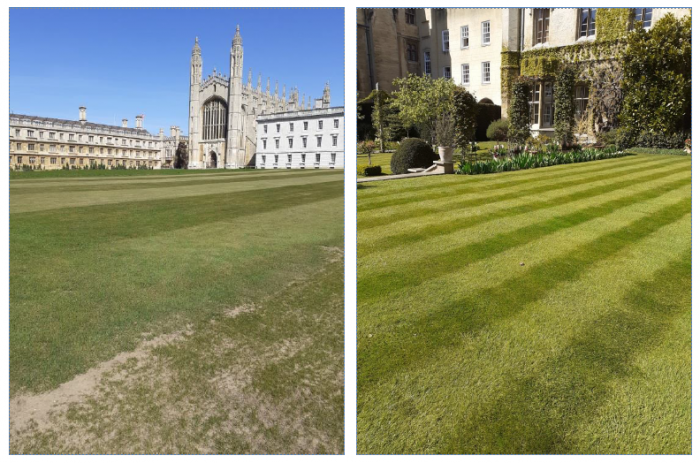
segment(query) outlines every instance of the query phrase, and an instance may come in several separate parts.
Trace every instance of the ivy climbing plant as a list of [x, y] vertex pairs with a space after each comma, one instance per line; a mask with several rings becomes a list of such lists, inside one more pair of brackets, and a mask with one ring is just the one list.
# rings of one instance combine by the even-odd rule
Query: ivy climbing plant
[[531, 134], [528, 95], [529, 86], [527, 80], [519, 79], [513, 82], [512, 87], [511, 104], [509, 114], [509, 122], [508, 137], [510, 142], [520, 145], [524, 144]]
[[575, 116], [574, 97], [575, 72], [572, 66], [568, 66], [563, 68], [555, 84], [554, 95], [554, 119], [555, 139], [564, 148], [573, 145]]

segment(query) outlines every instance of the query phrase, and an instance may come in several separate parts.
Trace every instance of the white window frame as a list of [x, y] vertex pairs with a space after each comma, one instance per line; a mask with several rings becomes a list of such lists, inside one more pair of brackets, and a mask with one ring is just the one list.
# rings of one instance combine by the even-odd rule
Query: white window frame
[[[470, 83], [470, 65], [465, 63], [461, 65], [461, 83], [464, 85], [469, 85]], [[465, 72], [466, 69], [466, 74]]]
[[[467, 25], [465, 26], [461, 26], [460, 31], [460, 49], [468, 49], [469, 47], [469, 26]], [[465, 43], [465, 38], [466, 40], [466, 46]]]
[[[481, 65], [482, 73], [482, 84], [490, 84], [491, 82], [491, 72], [490, 61], [485, 61], [487, 62], [482, 62], [482, 67]], [[488, 73], [488, 80], [486, 80], [486, 77]]]
[[491, 40], [490, 33], [491, 32], [490, 25], [490, 20], [486, 21], [481, 22], [481, 30], [482, 46], [488, 46], [491, 44]]
[[442, 48], [443, 52], [449, 52], [449, 30], [443, 30], [442, 33]]
[[449, 79], [451, 79], [451, 66], [447, 66], [443, 67], [443, 77]]

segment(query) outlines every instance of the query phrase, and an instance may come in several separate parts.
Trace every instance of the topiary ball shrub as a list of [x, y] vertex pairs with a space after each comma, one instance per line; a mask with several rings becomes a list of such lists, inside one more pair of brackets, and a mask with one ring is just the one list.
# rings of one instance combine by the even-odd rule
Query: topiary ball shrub
[[509, 123], [507, 119], [500, 119], [490, 123], [486, 131], [486, 135], [489, 140], [500, 141], [507, 141], [508, 137], [508, 131]]
[[420, 139], [414, 138], [406, 138], [400, 144], [398, 149], [392, 156], [390, 166], [393, 174], [403, 174], [408, 173], [408, 169], [413, 168], [426, 168], [431, 166], [435, 160], [440, 158], [427, 143]]

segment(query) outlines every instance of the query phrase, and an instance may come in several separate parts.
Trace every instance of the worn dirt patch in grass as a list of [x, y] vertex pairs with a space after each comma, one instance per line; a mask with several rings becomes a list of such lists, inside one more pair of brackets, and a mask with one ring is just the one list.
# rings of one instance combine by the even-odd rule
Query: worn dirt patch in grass
[[11, 453], [343, 453], [343, 318], [342, 249], [329, 247], [330, 256], [319, 270], [302, 279], [295, 279], [264, 300], [222, 309], [220, 314], [177, 332], [144, 341], [135, 351], [121, 354], [51, 391], [36, 395], [18, 394], [11, 403]]

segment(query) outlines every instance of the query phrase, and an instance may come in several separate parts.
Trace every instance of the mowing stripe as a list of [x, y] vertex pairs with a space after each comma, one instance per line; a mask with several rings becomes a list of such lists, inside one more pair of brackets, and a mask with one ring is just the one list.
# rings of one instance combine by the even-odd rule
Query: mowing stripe
[[[455, 345], [464, 334], [478, 332], [497, 321], [517, 314], [529, 304], [542, 298], [562, 282], [575, 280], [588, 268], [601, 260], [610, 258], [664, 226], [683, 219], [691, 213], [691, 198], [684, 198], [652, 214], [646, 214], [622, 229], [615, 229], [587, 243], [578, 246], [567, 254], [547, 261], [505, 281], [497, 286], [484, 289], [461, 299], [437, 306], [426, 315], [411, 318], [407, 323], [395, 327], [390, 339], [374, 340], [358, 339], [358, 391], [368, 389], [375, 383], [407, 368], [415, 362], [429, 362], [436, 351]], [[482, 309], [486, 301], [499, 301], [498, 306], [491, 306], [488, 312]], [[358, 284], [358, 294], [362, 295], [363, 304], [368, 302]], [[581, 223], [576, 217], [569, 217], [570, 221]], [[363, 368], [363, 365], [372, 365], [371, 369]], [[406, 277], [412, 275], [407, 271]]]
[[[10, 193], [14, 196], [51, 193], [74, 192], [84, 191], [82, 192], [108, 193], [114, 191], [130, 189], [140, 189], [163, 188], [202, 185], [210, 185], [222, 183], [240, 183], [262, 181], [271, 179], [271, 175], [251, 175], [244, 176], [230, 176], [226, 178], [204, 179], [168, 179], [165, 181], [161, 177], [155, 182], [112, 182], [106, 181], [98, 184], [92, 183], [90, 184], [70, 182], [73, 184], [56, 184], [42, 187], [35, 185], [28, 187], [24, 185], [20, 186], [10, 186]], [[280, 175], [275, 177], [275, 179], [303, 178], [306, 177], [319, 176], [315, 173], [293, 173], [295, 174]]]
[[[401, 182], [380, 182], [371, 184], [371, 188], [362, 188], [360, 198], [363, 203], [377, 198], [388, 199], [405, 195], [419, 197], [432, 190], [469, 184], [479, 184], [487, 182], [500, 183], [517, 182], [521, 179], [542, 179], [568, 177], [589, 172], [597, 172], [617, 167], [655, 162], [681, 163], [688, 160], [662, 158], [664, 159], [644, 157], [628, 156], [627, 157], [580, 163], [554, 166], [543, 169], [531, 169], [494, 174], [470, 176], [457, 175], [428, 177], [402, 180]], [[417, 186], [415, 191], [405, 191], [413, 185]]]
[[241, 194], [247, 191], [265, 190], [285, 187], [297, 184], [305, 185], [342, 182], [343, 174], [339, 174], [300, 179], [291, 178], [287, 179], [271, 179], [256, 182], [215, 184], [207, 188], [200, 185], [174, 188], [152, 189], [138, 189], [124, 190], [110, 194], [96, 191], [88, 194], [80, 192], [63, 193], [59, 195], [48, 193], [29, 197], [11, 198], [10, 209], [11, 213], [22, 212], [30, 212], [70, 207], [83, 207], [87, 206], [126, 203], [133, 207], [140, 202], [164, 199], [180, 201], [187, 197], [205, 196], [218, 193], [221, 197], [231, 193]]
[[[523, 377], [511, 378], [509, 390], [495, 401], [480, 404], [450, 430], [445, 430], [452, 436], [439, 448], [438, 453], [508, 453], [516, 444], [519, 453], [535, 454], [548, 453], [575, 453], [577, 449], [570, 436], [580, 421], [596, 414], [608, 395], [611, 383], [620, 381], [637, 373], [631, 363], [638, 353], [652, 349], [661, 342], [664, 333], [670, 329], [674, 320], [689, 308], [691, 257], [689, 248], [683, 258], [672, 262], [655, 274], [651, 281], [640, 282], [625, 295], [625, 307], [615, 310], [592, 322], [555, 357], [550, 359], [547, 364]], [[685, 297], [661, 299], [647, 289], [671, 284], [666, 293]]]
[[[654, 173], [605, 185], [596, 184], [584, 189], [578, 190], [574, 188], [555, 188], [556, 191], [563, 190], [566, 194], [562, 195], [548, 196], [539, 200], [522, 204], [522, 197], [517, 197], [518, 203], [512, 206], [497, 210], [484, 211], [482, 214], [465, 217], [458, 217], [436, 223], [429, 223], [417, 230], [409, 233], [402, 229], [396, 234], [379, 237], [375, 235], [368, 243], [362, 245], [358, 242], [357, 256], [360, 257], [398, 247], [420, 242], [430, 238], [460, 231], [481, 224], [502, 218], [515, 217], [519, 215], [555, 207], [599, 196], [640, 183], [662, 179], [683, 172], [687, 172], [687, 167], [661, 173]], [[625, 173], [622, 178], [628, 177], [630, 173]], [[614, 178], [620, 178], [619, 174]]]
[[328, 199], [342, 197], [343, 193], [342, 182], [335, 181], [322, 183], [282, 186], [261, 192], [256, 190], [242, 191], [231, 194], [213, 194], [184, 197], [174, 201], [167, 199], [72, 208], [69, 215], [64, 209], [12, 214], [10, 222], [11, 246], [24, 246], [37, 252], [44, 252], [60, 244], [62, 249], [83, 248], [87, 245], [86, 236], [100, 236], [100, 240], [94, 242], [95, 247], [117, 240], [134, 238], [139, 239], [197, 225], [216, 222], [237, 220], [244, 217], [295, 206], [323, 201]]
[[[431, 279], [453, 272], [474, 262], [502, 252], [507, 249], [519, 246], [557, 231], [563, 228], [570, 228], [590, 220], [613, 213], [618, 209], [659, 197], [668, 192], [679, 189], [691, 182], [691, 178], [683, 178], [670, 183], [664, 184], [650, 190], [646, 189], [638, 193], [613, 199], [562, 215], [553, 217], [509, 232], [497, 234], [483, 241], [454, 248], [442, 253], [430, 257], [430, 275]], [[403, 262], [399, 269], [370, 274], [358, 275], [357, 292], [362, 295], [362, 301], [366, 302], [392, 294], [404, 292], [407, 288], [416, 287], [425, 279], [426, 262], [414, 260], [410, 262]], [[375, 285], [374, 281], [382, 281], [382, 286]]]
[[[441, 199], [447, 196], [451, 197], [465, 193], [476, 192], [482, 192], [486, 189], [483, 181], [481, 182], [464, 182], [460, 184], [451, 184], [440, 189], [433, 189], [427, 193], [422, 190], [415, 192], [411, 192], [398, 198], [392, 197], [384, 197], [380, 200], [364, 201], [362, 205], [358, 204], [358, 212], [370, 211], [383, 208], [432, 199]], [[554, 178], [558, 180], [565, 178], [600, 172], [624, 171], [631, 167], [669, 164], [665, 160], [641, 158], [632, 163], [621, 165], [606, 165], [582, 172], [577, 171], [561, 173], [557, 175], [551, 175], [535, 177], [529, 176], [509, 177], [505, 179], [500, 179], [495, 176], [485, 176], [492, 180], [488, 185], [488, 191], [492, 191], [514, 187], [520, 185], [534, 183], [533, 178], [538, 182], [545, 182], [550, 179]]]
[[[501, 201], [540, 193], [547, 193], [555, 189], [564, 189], [570, 186], [584, 185], [592, 182], [619, 177], [623, 173], [629, 174], [637, 172], [650, 172], [666, 170], [676, 166], [661, 163], [650, 167], [644, 166], [617, 172], [610, 172], [594, 176], [580, 176], [559, 181], [530, 182], [537, 185], [529, 188], [514, 187], [513, 191], [508, 190], [494, 195], [487, 189], [475, 194], [467, 196], [451, 196], [437, 200], [427, 200], [407, 205], [403, 208], [396, 209], [392, 208], [388, 211], [382, 210], [377, 215], [370, 212], [363, 214], [362, 218], [358, 218], [358, 229], [370, 229], [396, 223], [397, 222], [437, 214], [444, 214], [446, 209], [459, 209], [467, 207], [474, 207], [501, 202]], [[678, 169], [685, 169], [689, 171], [687, 165]]]

